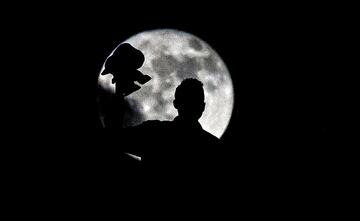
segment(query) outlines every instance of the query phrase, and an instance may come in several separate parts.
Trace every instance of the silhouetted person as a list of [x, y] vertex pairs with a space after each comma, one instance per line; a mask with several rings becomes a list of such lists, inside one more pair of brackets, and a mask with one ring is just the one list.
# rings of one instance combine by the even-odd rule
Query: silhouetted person
[[205, 108], [203, 84], [199, 81], [195, 79], [185, 79], [176, 89], [173, 105], [178, 110], [178, 116], [172, 121], [161, 121], [157, 120], [147, 121], [137, 126], [124, 129], [123, 136], [119, 143], [127, 142], [123, 145], [124, 151], [141, 157], [145, 178], [148, 178], [146, 183], [149, 184], [153, 181], [155, 186], [164, 185], [162, 188], [167, 188], [167, 185], [198, 185], [208, 179], [215, 174], [216, 166], [219, 168], [222, 158], [220, 154], [219, 143], [219, 139], [203, 129], [198, 120], [202, 115]]
[[[133, 87], [134, 81], [145, 83], [148, 78], [141, 82], [135, 78], [128, 77], [135, 74], [139, 77], [141, 73], [135, 70], [140, 67], [144, 60], [139, 52], [135, 49], [130, 51], [123, 50], [124, 55], [117, 57], [123, 59], [127, 62], [119, 62], [116, 69], [109, 68], [108, 72], [113, 74], [116, 85], [116, 92], [113, 98], [113, 110], [105, 125], [111, 132], [110, 138], [114, 148], [118, 148], [123, 152], [132, 154], [141, 157], [141, 165], [143, 169], [145, 178], [149, 178], [146, 183], [152, 181], [159, 184], [158, 180], [163, 180], [162, 185], [187, 182], [196, 183], [195, 180], [199, 180], [204, 176], [208, 176], [214, 173], [214, 165], [219, 164], [220, 160], [219, 139], [203, 129], [199, 122], [199, 120], [205, 108], [203, 84], [198, 80], [190, 78], [183, 81], [176, 89], [173, 104], [178, 113], [177, 117], [172, 121], [161, 121], [157, 120], [147, 121], [137, 126], [126, 128], [122, 128], [122, 117], [124, 106], [124, 97], [141, 87]], [[137, 56], [125, 56], [128, 54], [137, 54]]]
[[[219, 143], [219, 139], [203, 129], [199, 122], [199, 120], [205, 108], [203, 84], [198, 80], [190, 78], [183, 81], [181, 83], [176, 89], [173, 104], [178, 112], [178, 116], [172, 121], [159, 121], [157, 120], [147, 121], [138, 126], [126, 129], [126, 131], [139, 131], [139, 134], [147, 136], [151, 136], [147, 142], [152, 142], [150, 141], [157, 137], [156, 145], [171, 145], [186, 144], [191, 146], [192, 150], [190, 152], [195, 152], [201, 148], [201, 146], [192, 146], [195, 145], [215, 145]], [[144, 154], [140, 148], [138, 154]], [[169, 151], [173, 148], [168, 147]], [[187, 147], [183, 147], [184, 151]], [[143, 159], [147, 159], [145, 155]]]

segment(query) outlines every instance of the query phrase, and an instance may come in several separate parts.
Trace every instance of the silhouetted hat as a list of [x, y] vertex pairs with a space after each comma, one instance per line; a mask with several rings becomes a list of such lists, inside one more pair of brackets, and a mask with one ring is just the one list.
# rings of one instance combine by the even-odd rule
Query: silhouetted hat
[[128, 43], [123, 43], [116, 48], [114, 52], [107, 60], [105, 64], [105, 69], [103, 73], [105, 74], [107, 73], [111, 73], [112, 71], [116, 71], [126, 69], [135, 69], [133, 70], [140, 68], [144, 62], [145, 58], [143, 53], [132, 46]]

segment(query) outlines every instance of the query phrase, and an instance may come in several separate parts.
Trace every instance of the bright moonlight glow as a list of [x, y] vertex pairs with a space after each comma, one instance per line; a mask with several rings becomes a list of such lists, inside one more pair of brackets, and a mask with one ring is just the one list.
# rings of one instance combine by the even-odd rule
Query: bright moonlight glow
[[[176, 87], [180, 84], [183, 79], [190, 78], [197, 78], [204, 84], [206, 108], [199, 122], [205, 130], [220, 138], [226, 129], [232, 114], [234, 98], [232, 80], [225, 64], [217, 53], [205, 42], [199, 38], [191, 34], [176, 30], [165, 29], [142, 32], [131, 37], [125, 41], [145, 54], [145, 61], [143, 65], [139, 70], [153, 78], [139, 90], [130, 95], [126, 98], [134, 109], [135, 107], [138, 116], [131, 115], [127, 117], [138, 119], [130, 119], [128, 126], [133, 126], [147, 120], [171, 120], [177, 116], [177, 112], [173, 105], [174, 95]], [[111, 83], [112, 74], [103, 75], [99, 74], [99, 88], [111, 94], [115, 92], [115, 85]]]

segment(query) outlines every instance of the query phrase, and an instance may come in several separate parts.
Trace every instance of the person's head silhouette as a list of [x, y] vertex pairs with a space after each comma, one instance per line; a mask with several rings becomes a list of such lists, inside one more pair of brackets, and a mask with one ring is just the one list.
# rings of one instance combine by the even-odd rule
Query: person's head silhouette
[[188, 121], [197, 121], [201, 117], [203, 112], [205, 108], [204, 96], [203, 83], [196, 79], [189, 78], [182, 81], [180, 85], [176, 89], [175, 94], [174, 107], [177, 109], [179, 117]]

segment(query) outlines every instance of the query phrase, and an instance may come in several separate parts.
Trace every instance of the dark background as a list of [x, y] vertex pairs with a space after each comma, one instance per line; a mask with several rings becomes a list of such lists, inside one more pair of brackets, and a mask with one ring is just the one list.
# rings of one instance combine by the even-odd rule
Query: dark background
[[106, 57], [121, 42], [139, 32], [153, 29], [166, 28], [176, 29], [191, 33], [204, 40], [215, 49], [227, 65], [234, 83], [235, 95], [235, 106], [230, 124], [222, 138], [224, 152], [229, 152], [228, 171], [223, 171], [231, 176], [228, 186], [247, 200], [262, 199], [270, 209], [271, 202], [276, 199], [285, 202], [328, 205], [339, 195], [333, 188], [346, 176], [339, 170], [343, 160], [337, 144], [338, 126], [343, 120], [336, 117], [342, 99], [339, 92], [342, 85], [339, 75], [346, 70], [348, 59], [343, 51], [350, 18], [344, 17], [344, 11], [334, 5], [212, 5], [192, 5], [185, 3], [157, 5], [150, 3], [137, 10], [140, 6], [92, 4], [79, 6], [69, 5], [41, 5], [42, 9], [21, 11], [15, 6], [17, 14], [7, 18], [12, 21], [4, 35], [9, 37], [9, 67], [17, 86], [7, 90], [10, 95], [10, 113], [16, 116], [10, 118], [8, 130], [14, 132], [5, 156], [7, 172], [11, 176], [9, 183], [20, 196], [30, 194], [27, 200], [41, 196], [50, 201], [65, 192], [71, 196], [90, 187], [83, 183], [88, 183], [91, 172], [113, 147], [106, 146], [98, 117], [95, 99], [97, 76]]

